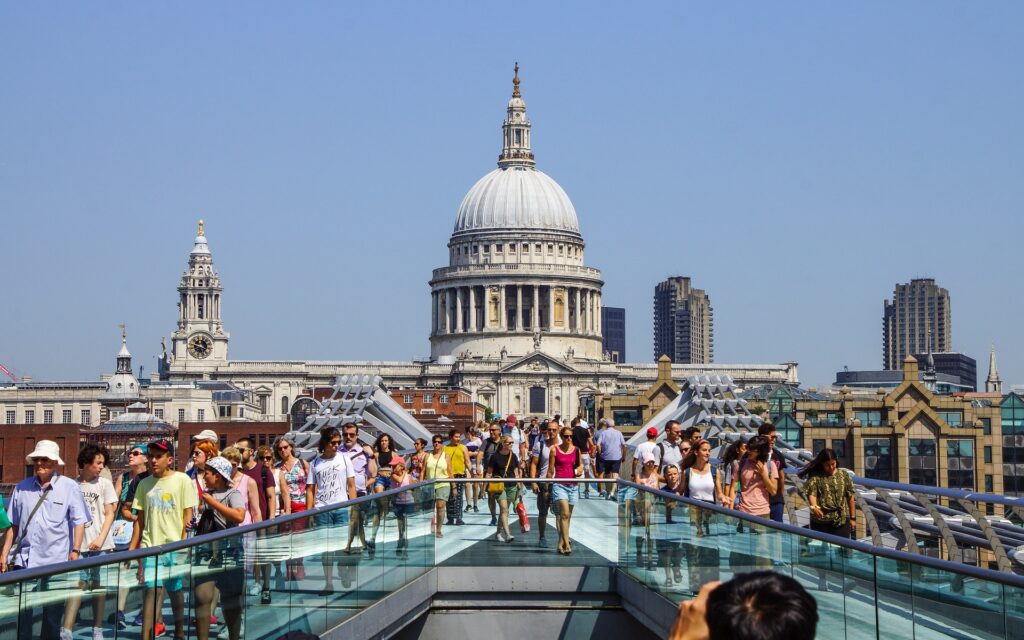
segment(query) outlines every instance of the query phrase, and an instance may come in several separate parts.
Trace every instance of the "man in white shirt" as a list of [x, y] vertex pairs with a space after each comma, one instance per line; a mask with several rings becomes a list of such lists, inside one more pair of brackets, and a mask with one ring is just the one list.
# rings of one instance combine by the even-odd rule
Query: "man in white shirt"
[[[336, 427], [326, 427], [320, 430], [319, 455], [312, 461], [307, 479], [307, 492], [306, 501], [308, 511], [356, 499], [356, 474], [349, 458], [338, 452], [342, 442], [341, 434]], [[347, 509], [339, 508], [313, 515], [314, 526], [327, 530], [324, 539], [336, 539], [341, 537], [348, 520]], [[338, 558], [336, 552], [325, 551], [322, 556], [325, 579], [325, 585], [318, 595], [327, 596], [333, 594], [333, 564]]]
[[[537, 478], [543, 478], [547, 477], [550, 460], [551, 450], [560, 444], [561, 440], [558, 435], [559, 427], [558, 423], [554, 421], [545, 423], [540, 437], [535, 443], [530, 457], [530, 477]], [[548, 547], [545, 535], [547, 524], [546, 519], [550, 506], [552, 483], [533, 483], [532, 488], [537, 497], [539, 542], [540, 547]]]

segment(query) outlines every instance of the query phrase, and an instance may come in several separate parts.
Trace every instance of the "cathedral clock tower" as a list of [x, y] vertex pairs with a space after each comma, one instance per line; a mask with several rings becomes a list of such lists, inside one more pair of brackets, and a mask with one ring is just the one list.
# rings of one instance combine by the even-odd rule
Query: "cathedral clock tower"
[[178, 289], [179, 297], [178, 305], [179, 315], [176, 331], [172, 335], [172, 351], [168, 368], [170, 373], [177, 377], [204, 377], [227, 363], [229, 334], [223, 330], [221, 318], [221, 303], [222, 289], [218, 274], [214, 270], [212, 258], [204, 232], [204, 223], [200, 219], [194, 246], [189, 257], [188, 267], [182, 276]]

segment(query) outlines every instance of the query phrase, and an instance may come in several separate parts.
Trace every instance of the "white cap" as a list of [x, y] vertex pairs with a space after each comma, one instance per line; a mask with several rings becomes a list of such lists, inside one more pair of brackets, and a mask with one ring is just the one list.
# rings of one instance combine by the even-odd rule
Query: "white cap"
[[59, 447], [56, 442], [49, 440], [41, 440], [36, 443], [35, 450], [26, 456], [26, 462], [31, 465], [34, 458], [47, 458], [55, 461], [60, 465], [64, 465], [64, 461], [60, 458], [59, 451]]
[[192, 442], [199, 441], [209, 441], [215, 443], [217, 443], [219, 439], [217, 435], [212, 429], [207, 429], [202, 431], [196, 435], [192, 437]]

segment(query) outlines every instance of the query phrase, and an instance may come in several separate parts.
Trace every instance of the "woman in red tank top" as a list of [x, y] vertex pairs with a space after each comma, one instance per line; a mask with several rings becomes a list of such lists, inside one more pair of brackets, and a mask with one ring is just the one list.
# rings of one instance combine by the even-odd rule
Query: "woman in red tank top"
[[[547, 473], [549, 478], [577, 478], [583, 475], [582, 459], [579, 450], [573, 445], [571, 428], [563, 427], [560, 432], [561, 443], [551, 450], [552, 459]], [[558, 505], [558, 515], [556, 521], [556, 526], [559, 537], [558, 553], [566, 555], [571, 554], [572, 550], [569, 535], [569, 530], [573, 508], [578, 498], [578, 485], [574, 483], [556, 483], [552, 485], [551, 500]]]

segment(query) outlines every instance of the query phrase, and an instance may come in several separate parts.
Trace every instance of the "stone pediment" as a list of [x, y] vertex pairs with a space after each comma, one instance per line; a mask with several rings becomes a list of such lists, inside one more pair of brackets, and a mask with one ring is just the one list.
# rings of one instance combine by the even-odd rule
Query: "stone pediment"
[[558, 374], [573, 373], [577, 373], [576, 370], [563, 361], [554, 358], [542, 352], [534, 352], [516, 360], [501, 368], [499, 373], [553, 373]]

